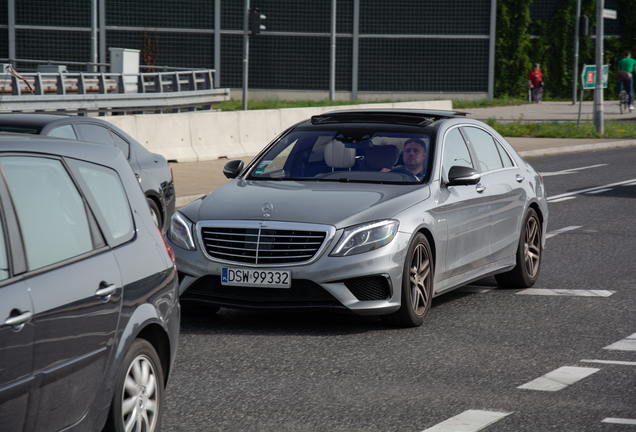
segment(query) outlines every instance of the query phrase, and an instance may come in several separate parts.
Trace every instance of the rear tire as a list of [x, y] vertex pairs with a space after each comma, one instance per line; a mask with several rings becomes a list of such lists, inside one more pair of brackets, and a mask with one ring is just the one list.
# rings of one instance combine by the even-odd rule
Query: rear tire
[[424, 319], [431, 307], [433, 290], [434, 267], [430, 245], [426, 237], [418, 232], [409, 248], [404, 265], [400, 309], [393, 314], [382, 317], [383, 321], [388, 324], [406, 327], [414, 327], [422, 325]]
[[144, 339], [136, 339], [132, 344], [118, 372], [115, 383], [115, 389], [109, 414], [108, 421], [104, 430], [108, 431], [121, 432], [128, 430], [138, 430], [146, 432], [152, 432], [160, 430], [164, 398], [164, 375], [158, 355], [152, 345]]
[[519, 244], [516, 256], [516, 266], [508, 272], [495, 275], [497, 282], [500, 286], [514, 288], [527, 288], [534, 285], [539, 275], [542, 251], [541, 240], [542, 237], [540, 221], [535, 210], [531, 208], [526, 215], [520, 234]]

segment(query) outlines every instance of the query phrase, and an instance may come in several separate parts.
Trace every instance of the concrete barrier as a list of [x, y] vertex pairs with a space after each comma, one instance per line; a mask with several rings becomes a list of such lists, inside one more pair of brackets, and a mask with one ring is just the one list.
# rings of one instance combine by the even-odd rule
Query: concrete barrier
[[[218, 159], [223, 157], [234, 158], [243, 156], [247, 153], [241, 142], [241, 138], [239, 126], [239, 119], [235, 112], [200, 112], [186, 115], [190, 118], [190, 124], [191, 142], [198, 161]], [[176, 159], [181, 162], [183, 160]]]
[[350, 109], [381, 109], [390, 108], [452, 110], [452, 100], [442, 101], [422, 101], [325, 107], [291, 108], [280, 109], [224, 112], [203, 112], [151, 115], [111, 116], [104, 118], [128, 133], [136, 139], [150, 151], [163, 155], [166, 159], [181, 162], [201, 161], [222, 158], [236, 158], [255, 155], [276, 136], [290, 126], [308, 118], [330, 111]]

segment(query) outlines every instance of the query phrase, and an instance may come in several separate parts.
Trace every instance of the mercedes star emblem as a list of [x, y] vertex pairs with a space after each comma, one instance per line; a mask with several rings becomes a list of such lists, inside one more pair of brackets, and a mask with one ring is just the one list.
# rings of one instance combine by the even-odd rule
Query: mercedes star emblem
[[264, 216], [269, 218], [273, 209], [273, 204], [269, 203], [265, 203], [262, 207], [262, 211], [264, 212]]

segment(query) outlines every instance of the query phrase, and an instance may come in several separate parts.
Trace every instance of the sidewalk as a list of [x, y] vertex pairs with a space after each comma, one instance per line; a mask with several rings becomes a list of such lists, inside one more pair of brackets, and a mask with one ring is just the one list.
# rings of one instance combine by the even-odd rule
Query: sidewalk
[[[176, 207], [179, 208], [196, 199], [210, 192], [229, 181], [224, 175], [222, 171], [227, 159], [219, 159], [201, 162], [169, 163], [173, 170], [177, 200]], [[578, 114], [578, 103], [575, 107], [569, 102], [545, 102], [540, 104], [506, 107], [486, 108], [465, 110], [470, 113], [468, 117], [483, 120], [494, 118], [498, 120], [515, 120], [520, 118], [531, 121], [562, 120], [576, 121]], [[521, 156], [528, 157], [579, 151], [585, 151], [622, 146], [631, 146], [636, 145], [636, 140], [596, 139], [563, 139], [541, 138], [506, 138], [509, 142]], [[636, 111], [620, 115], [619, 109], [617, 100], [604, 103], [604, 120], [619, 120], [636, 121]], [[591, 121], [593, 107], [591, 102], [583, 102], [581, 121]], [[241, 158], [247, 164], [254, 156]], [[586, 119], [584, 114], [591, 119]]]

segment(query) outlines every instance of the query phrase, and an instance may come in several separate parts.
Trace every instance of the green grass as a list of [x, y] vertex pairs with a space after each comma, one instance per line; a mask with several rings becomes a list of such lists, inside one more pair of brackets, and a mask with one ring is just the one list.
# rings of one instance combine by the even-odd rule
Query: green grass
[[598, 138], [621, 139], [631, 139], [636, 138], [636, 123], [624, 122], [605, 122], [603, 135], [599, 136], [596, 132], [595, 126], [589, 122], [582, 122], [579, 129], [576, 122], [524, 122], [520, 121], [510, 122], [498, 122], [494, 119], [490, 119], [485, 122], [492, 127], [505, 137], [524, 137], [547, 138]]
[[[323, 107], [345, 105], [360, 105], [376, 103], [393, 103], [402, 101], [387, 100], [369, 101], [351, 101], [347, 100], [335, 101], [325, 100], [320, 101], [308, 100], [300, 100], [296, 101], [288, 100], [252, 100], [248, 101], [248, 110], [274, 109], [287, 108], [316, 107]], [[453, 109], [459, 109], [484, 108], [502, 106], [519, 105], [528, 104], [527, 100], [523, 99], [506, 97], [490, 100], [486, 98], [482, 99], [474, 100], [463, 99], [453, 100]], [[223, 111], [236, 111], [242, 109], [242, 100], [231, 99], [233, 100], [221, 102], [218, 108]]]

